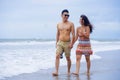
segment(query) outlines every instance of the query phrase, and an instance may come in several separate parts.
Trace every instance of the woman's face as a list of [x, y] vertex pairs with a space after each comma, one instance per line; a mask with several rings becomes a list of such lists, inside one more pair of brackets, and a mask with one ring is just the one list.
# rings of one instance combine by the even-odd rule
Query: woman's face
[[83, 19], [81, 17], [80, 19], [80, 24], [83, 25], [84, 23]]

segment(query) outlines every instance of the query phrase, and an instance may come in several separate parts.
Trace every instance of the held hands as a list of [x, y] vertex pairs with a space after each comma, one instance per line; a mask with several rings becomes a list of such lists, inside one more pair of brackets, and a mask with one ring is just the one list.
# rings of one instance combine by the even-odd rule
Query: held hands
[[71, 42], [68, 47], [71, 49], [73, 48], [73, 44]]

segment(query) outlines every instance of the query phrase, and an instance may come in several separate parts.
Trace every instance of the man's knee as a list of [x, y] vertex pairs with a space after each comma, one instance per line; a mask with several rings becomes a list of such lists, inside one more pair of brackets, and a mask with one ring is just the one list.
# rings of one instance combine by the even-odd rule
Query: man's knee
[[67, 61], [70, 62], [71, 61], [70, 57], [66, 57]]
[[56, 59], [59, 59], [60, 58], [60, 54], [58, 52], [56, 55]]

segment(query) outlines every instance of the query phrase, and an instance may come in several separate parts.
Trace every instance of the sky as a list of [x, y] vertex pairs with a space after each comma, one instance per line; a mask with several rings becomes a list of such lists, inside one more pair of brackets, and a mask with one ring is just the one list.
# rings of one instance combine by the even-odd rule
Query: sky
[[110, 40], [120, 40], [120, 4], [119, 6], [120, 0], [0, 0], [0, 39], [55, 39], [56, 37], [56, 27], [57, 23], [62, 21], [61, 16], [61, 11], [64, 9], [68, 9], [70, 14], [69, 21], [73, 22], [76, 29], [79, 25], [80, 26], [79, 22], [80, 16], [81, 14], [85, 14], [87, 16], [94, 27], [93, 33], [91, 34], [91, 38], [94, 39], [105, 40], [103, 39]]

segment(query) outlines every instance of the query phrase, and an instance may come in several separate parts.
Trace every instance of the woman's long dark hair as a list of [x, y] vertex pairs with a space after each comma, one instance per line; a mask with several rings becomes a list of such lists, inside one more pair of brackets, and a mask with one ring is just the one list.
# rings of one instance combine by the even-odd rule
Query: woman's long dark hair
[[94, 32], [93, 31], [93, 27], [88, 19], [86, 15], [82, 15], [80, 16], [84, 22], [85, 27], [86, 26], [89, 26], [90, 30], [90, 33]]

